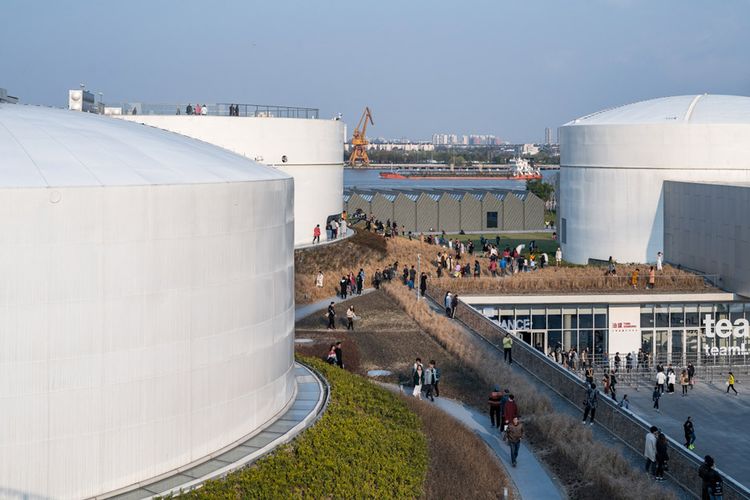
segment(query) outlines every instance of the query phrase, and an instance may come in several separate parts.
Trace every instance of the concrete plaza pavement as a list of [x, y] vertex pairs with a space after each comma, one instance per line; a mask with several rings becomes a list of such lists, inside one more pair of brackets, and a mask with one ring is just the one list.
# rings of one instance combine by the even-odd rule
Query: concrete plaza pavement
[[726, 394], [726, 385], [715, 383], [704, 383], [699, 380], [686, 397], [682, 397], [680, 384], [676, 385], [674, 393], [665, 393], [660, 399], [660, 413], [654, 409], [652, 399], [653, 385], [639, 384], [638, 388], [622, 386], [618, 387], [618, 398], [627, 393], [630, 403], [630, 411], [657, 427], [679, 443], [684, 443], [683, 424], [688, 416], [692, 417], [695, 429], [696, 437], [694, 453], [702, 460], [705, 455], [710, 455], [715, 459], [717, 468], [745, 486], [750, 488], [750, 459], [747, 455], [747, 451], [750, 446], [750, 433], [748, 429], [747, 418], [750, 413], [750, 386], [739, 383], [735, 385], [740, 395], [735, 396], [733, 392]]

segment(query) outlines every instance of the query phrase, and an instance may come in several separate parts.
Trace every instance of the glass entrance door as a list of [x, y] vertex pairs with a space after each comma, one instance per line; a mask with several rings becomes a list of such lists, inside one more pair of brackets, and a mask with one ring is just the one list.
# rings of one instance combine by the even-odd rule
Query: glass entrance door
[[684, 347], [683, 336], [684, 330], [680, 329], [671, 331], [670, 346], [670, 356], [668, 362], [672, 364], [675, 368], [675, 371], [680, 372], [677, 368], [686, 365], [684, 357]]
[[530, 331], [523, 331], [519, 333], [524, 342], [529, 344], [544, 354], [546, 354], [547, 350], [547, 330], [532, 330]]
[[654, 347], [655, 348], [654, 355], [654, 359], [653, 366], [660, 365], [665, 366], [668, 364], [670, 355], [669, 343], [670, 339], [670, 330], [655, 330]]
[[531, 331], [532, 339], [532, 346], [541, 352], [541, 353], [546, 354], [547, 350], [546, 339], [546, 331]]

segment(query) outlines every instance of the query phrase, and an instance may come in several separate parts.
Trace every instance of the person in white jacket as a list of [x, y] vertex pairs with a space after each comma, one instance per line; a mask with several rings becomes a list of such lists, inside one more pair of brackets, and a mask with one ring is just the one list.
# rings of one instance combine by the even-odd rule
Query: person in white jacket
[[656, 383], [660, 392], [663, 394], [665, 389], [666, 377], [666, 375], [663, 370], [661, 370], [657, 372], [656, 381]]
[[561, 264], [562, 260], [562, 251], [560, 247], [558, 247], [555, 253], [556, 265], [558, 268]]
[[645, 467], [646, 472], [653, 475], [655, 473], [656, 455], [656, 445], [658, 433], [658, 428], [655, 426], [651, 426], [645, 438], [644, 457], [646, 458]]

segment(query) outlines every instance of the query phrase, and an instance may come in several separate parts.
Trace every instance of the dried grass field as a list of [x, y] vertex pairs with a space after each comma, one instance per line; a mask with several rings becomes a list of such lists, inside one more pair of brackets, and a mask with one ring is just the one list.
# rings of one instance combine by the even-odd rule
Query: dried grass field
[[[492, 277], [488, 270], [489, 258], [477, 255], [466, 255], [461, 262], [478, 260], [483, 274], [478, 278], [437, 278], [437, 258], [440, 251], [456, 254], [443, 247], [401, 237], [386, 238], [360, 229], [355, 236], [341, 242], [295, 252], [295, 291], [297, 303], [301, 304], [313, 302], [336, 294], [341, 277], [351, 272], [355, 274], [362, 268], [366, 274], [366, 287], [370, 287], [372, 278], [376, 270], [398, 263], [397, 280], [404, 266], [417, 266], [417, 255], [421, 256], [420, 269], [429, 275], [429, 288], [455, 291], [461, 294], [485, 294], [576, 293], [631, 293], [635, 291], [630, 283], [630, 276], [636, 265], [617, 265], [618, 276], [605, 276], [605, 268], [598, 266], [575, 266], [551, 267], [504, 277]], [[654, 290], [645, 290], [649, 270], [644, 266], [640, 266], [640, 277], [637, 291], [641, 293], [680, 292], [701, 292], [715, 290], [704, 282], [703, 278], [667, 265], [661, 273], [657, 273]], [[324, 285], [321, 289], [315, 286], [315, 280], [319, 270], [325, 274]]]
[[[311, 315], [297, 323], [296, 339], [311, 339], [313, 343], [296, 343], [297, 353], [323, 358], [330, 345], [338, 340], [342, 340], [344, 365], [347, 370], [366, 377], [369, 370], [380, 369], [392, 371], [393, 375], [377, 379], [388, 383], [411, 385], [411, 367], [416, 357], [421, 357], [424, 362], [434, 358], [443, 373], [440, 385], [440, 396], [461, 400], [481, 408], [485, 401], [485, 384], [479, 376], [449, 353], [431, 337], [424, 334], [416, 323], [388, 296], [380, 291], [346, 301], [342, 306], [354, 305], [361, 318], [354, 332], [344, 330], [328, 331], [321, 313]], [[502, 498], [503, 486], [513, 490], [502, 466], [483, 441], [471, 431], [427, 402], [405, 396], [406, 404], [420, 417], [428, 443], [429, 466], [425, 486], [425, 498], [470, 498], [489, 499]]]

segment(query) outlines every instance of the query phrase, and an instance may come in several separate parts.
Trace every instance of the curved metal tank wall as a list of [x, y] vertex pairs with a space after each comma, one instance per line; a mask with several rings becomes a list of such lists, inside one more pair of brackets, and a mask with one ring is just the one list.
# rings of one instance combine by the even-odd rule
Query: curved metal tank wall
[[[344, 122], [335, 120], [257, 117], [138, 115], [132, 116], [124, 115], [118, 118], [145, 124], [181, 134], [208, 142], [281, 170], [294, 178], [295, 230], [295, 245], [307, 244], [312, 241], [313, 229], [317, 223], [324, 229], [328, 216], [341, 213], [343, 208], [343, 166]], [[327, 233], [323, 230], [321, 238], [325, 238]], [[281, 161], [285, 155], [287, 162]]]
[[673, 97], [646, 101], [601, 112], [570, 122], [559, 129], [561, 160], [559, 204], [559, 228], [564, 260], [583, 265], [591, 258], [606, 260], [610, 255], [620, 262], [654, 262], [658, 251], [664, 251], [663, 181], [668, 180], [695, 181], [749, 182], [750, 176], [750, 97], [704, 95]]
[[[8, 125], [42, 171], [49, 167], [44, 181], [9, 141], [4, 172], [0, 176], [0, 399], [0, 482], [5, 490], [56, 498], [83, 498], [105, 493], [161, 474], [197, 460], [242, 438], [277, 415], [294, 396], [293, 355], [293, 179], [209, 145], [162, 131], [80, 113], [39, 109]], [[176, 173], [184, 182], [101, 185], [108, 179], [125, 184]], [[77, 158], [67, 161], [62, 147], [66, 140], [80, 141]], [[48, 113], [64, 113], [58, 125], [48, 123]], [[67, 172], [57, 185], [48, 185], [51, 176]], [[7, 125], [8, 109], [0, 109], [0, 124]], [[45, 167], [43, 160], [51, 151], [55, 161]], [[82, 160], [89, 169], [72, 174]], [[90, 183], [85, 188], [60, 184]], [[19, 187], [38, 181], [42, 187]], [[24, 168], [13, 169], [16, 159]]]

